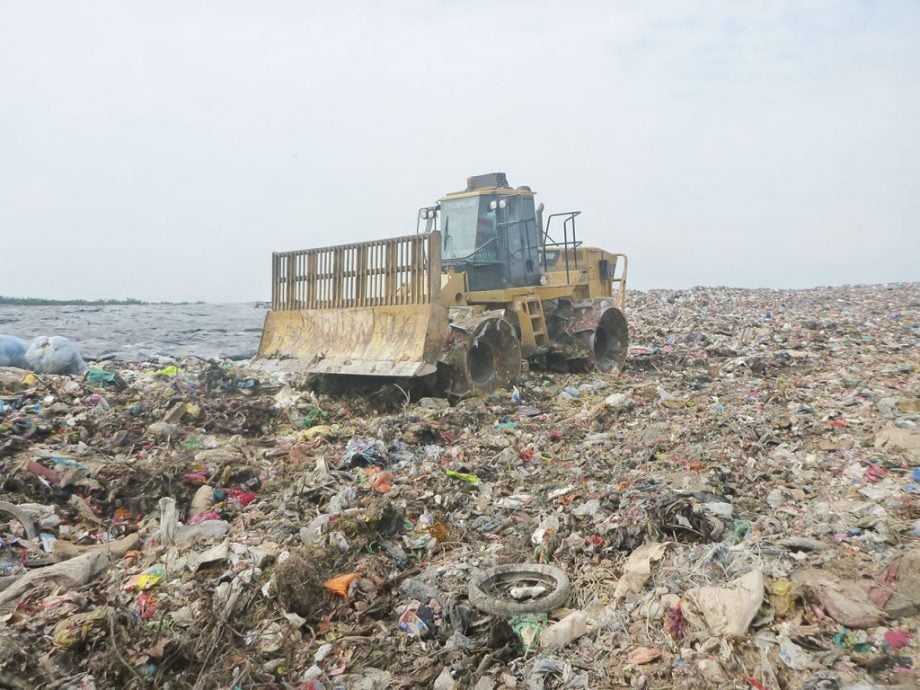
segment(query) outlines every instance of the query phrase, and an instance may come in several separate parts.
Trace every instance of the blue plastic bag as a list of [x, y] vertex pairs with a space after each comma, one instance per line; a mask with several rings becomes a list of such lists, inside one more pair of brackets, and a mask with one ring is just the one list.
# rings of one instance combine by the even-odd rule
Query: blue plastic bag
[[27, 367], [38, 373], [55, 374], [83, 374], [87, 367], [76, 346], [69, 339], [59, 336], [40, 336], [35, 338], [25, 353], [25, 360]]
[[24, 341], [14, 336], [0, 335], [0, 366], [26, 368], [26, 363], [24, 357], [27, 347]]

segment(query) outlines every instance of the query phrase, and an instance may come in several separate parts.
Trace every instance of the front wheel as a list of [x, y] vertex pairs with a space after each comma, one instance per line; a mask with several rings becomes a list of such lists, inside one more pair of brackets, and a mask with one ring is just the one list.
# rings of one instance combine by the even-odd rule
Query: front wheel
[[519, 339], [512, 325], [504, 317], [486, 316], [470, 324], [452, 323], [449, 344], [450, 350], [444, 360], [448, 370], [448, 393], [459, 398], [473, 395], [485, 395], [517, 380], [521, 369], [521, 351]]

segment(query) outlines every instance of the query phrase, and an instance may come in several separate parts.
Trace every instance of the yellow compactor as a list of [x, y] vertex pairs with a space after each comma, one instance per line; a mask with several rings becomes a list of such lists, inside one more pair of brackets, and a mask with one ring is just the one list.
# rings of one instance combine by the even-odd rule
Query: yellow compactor
[[625, 309], [627, 256], [581, 245], [576, 236], [576, 211], [545, 215], [529, 186], [511, 188], [503, 172], [469, 177], [465, 190], [445, 195], [433, 206], [420, 209], [415, 234], [381, 240], [272, 254], [272, 307], [266, 318], [258, 354], [263, 368], [325, 375], [405, 378], [426, 377], [443, 392], [455, 397], [486, 393], [515, 381], [522, 369], [522, 360], [538, 360], [547, 366], [612, 371], [624, 366], [629, 341]]

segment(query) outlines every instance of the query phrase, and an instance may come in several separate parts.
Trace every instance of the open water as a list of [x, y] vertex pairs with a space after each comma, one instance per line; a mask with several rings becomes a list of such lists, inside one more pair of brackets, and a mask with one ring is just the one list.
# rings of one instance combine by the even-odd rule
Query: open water
[[146, 361], [158, 355], [181, 357], [187, 356], [245, 358], [253, 356], [257, 350], [266, 309], [253, 303], [241, 304], [135, 305], [113, 306], [17, 306], [0, 305], [0, 334], [16, 336], [28, 341], [39, 335], [60, 335], [73, 340], [86, 360], [108, 357], [132, 361]]

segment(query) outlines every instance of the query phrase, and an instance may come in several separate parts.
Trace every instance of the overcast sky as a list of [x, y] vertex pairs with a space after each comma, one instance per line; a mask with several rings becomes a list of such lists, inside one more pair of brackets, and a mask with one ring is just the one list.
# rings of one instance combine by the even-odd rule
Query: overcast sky
[[549, 211], [581, 209], [580, 237], [592, 244], [629, 254], [631, 286], [640, 288], [714, 285], [786, 287], [920, 279], [920, 3], [910, 1], [616, 2], [477, 0], [446, 2], [190, 2], [31, 2], [0, 0], [0, 294], [65, 298], [134, 297], [151, 300], [246, 301], [268, 299], [271, 252], [414, 232], [416, 209], [464, 186], [467, 175], [502, 170], [514, 185], [530, 184]]

